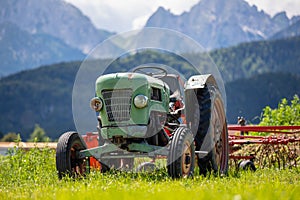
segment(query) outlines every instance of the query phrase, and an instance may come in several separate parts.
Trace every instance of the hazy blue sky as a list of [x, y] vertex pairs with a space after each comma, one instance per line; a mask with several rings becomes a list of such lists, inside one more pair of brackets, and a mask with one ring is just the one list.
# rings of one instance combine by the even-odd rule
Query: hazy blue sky
[[[98, 28], [106, 29], [112, 31], [118, 32], [127, 31], [138, 28], [141, 28], [152, 13], [160, 6], [171, 10], [172, 13], [176, 14], [180, 14], [185, 11], [187, 11], [194, 5], [200, 1], [198, 0], [65, 0], [71, 3], [80, 9], [86, 15], [87, 15]], [[296, 15], [300, 15], [300, 0], [245, 0], [251, 5], [256, 5], [259, 10], [263, 10], [272, 16], [276, 13], [283, 11], [286, 11], [289, 17]]]

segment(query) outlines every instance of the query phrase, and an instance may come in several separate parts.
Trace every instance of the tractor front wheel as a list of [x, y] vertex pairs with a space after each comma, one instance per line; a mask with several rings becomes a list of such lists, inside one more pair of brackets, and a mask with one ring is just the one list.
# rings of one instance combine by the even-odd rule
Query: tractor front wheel
[[194, 169], [195, 153], [194, 141], [192, 132], [188, 128], [184, 127], [178, 127], [180, 128], [176, 129], [170, 144], [169, 150], [169, 154], [167, 162], [168, 164], [167, 168], [168, 170], [168, 174], [173, 178], [179, 178], [183, 177], [183, 178], [192, 176], [193, 174]]
[[79, 134], [75, 132], [67, 132], [62, 135], [61, 136], [58, 141], [56, 151], [56, 166], [58, 173], [59, 178], [61, 179], [65, 176], [74, 177], [82, 176], [86, 173], [88, 169], [86, 168], [87, 162], [85, 159], [78, 158], [78, 152], [87, 148], [85, 143]]

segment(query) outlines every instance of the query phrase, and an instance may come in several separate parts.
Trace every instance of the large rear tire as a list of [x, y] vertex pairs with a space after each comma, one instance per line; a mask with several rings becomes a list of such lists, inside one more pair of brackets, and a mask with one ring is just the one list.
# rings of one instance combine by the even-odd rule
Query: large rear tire
[[87, 164], [85, 159], [79, 159], [78, 156], [78, 152], [87, 148], [85, 143], [79, 134], [75, 132], [67, 132], [62, 135], [61, 136], [58, 141], [56, 151], [56, 166], [59, 178], [61, 179], [66, 176], [73, 177], [83, 176], [88, 170], [86, 167], [86, 163]]
[[228, 152], [228, 133], [225, 112], [222, 99], [218, 89], [212, 86], [203, 88], [197, 95], [198, 102], [200, 111], [200, 119], [197, 133], [195, 138], [196, 144], [196, 151], [205, 151], [209, 153], [203, 157], [198, 153], [198, 159], [199, 173], [205, 175], [212, 172], [216, 174], [227, 174], [228, 168], [228, 161], [229, 157]]
[[189, 177], [193, 175], [194, 168], [195, 154], [195, 149], [193, 139], [194, 141], [192, 132], [188, 128], [184, 127], [178, 127], [180, 128], [176, 129], [173, 135], [173, 139], [171, 140], [168, 159], [167, 161], [168, 165], [167, 164], [168, 174], [173, 178], [184, 178]]

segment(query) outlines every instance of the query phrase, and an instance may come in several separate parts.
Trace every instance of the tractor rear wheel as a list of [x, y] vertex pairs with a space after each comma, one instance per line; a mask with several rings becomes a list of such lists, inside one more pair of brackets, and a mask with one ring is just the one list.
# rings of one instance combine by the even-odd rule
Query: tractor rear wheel
[[168, 164], [167, 168], [168, 170], [168, 174], [173, 178], [189, 177], [193, 175], [194, 168], [195, 154], [195, 149], [193, 139], [193, 135], [189, 128], [184, 127], [180, 127], [174, 131], [173, 137], [170, 144], [169, 150], [169, 154], [167, 162]]
[[205, 87], [197, 97], [200, 110], [200, 119], [197, 133], [195, 138], [196, 144], [196, 151], [206, 151], [207, 155], [200, 157], [200, 153], [198, 156], [198, 162], [199, 170], [200, 174], [206, 175], [208, 173], [213, 172], [217, 174], [226, 174], [228, 170], [228, 161], [229, 157], [228, 153], [229, 149], [228, 144], [228, 133], [225, 112], [221, 96], [217, 88], [213, 87], [209, 88]]
[[85, 143], [79, 134], [75, 132], [67, 132], [62, 135], [61, 136], [58, 141], [56, 151], [56, 166], [58, 173], [59, 178], [61, 179], [66, 176], [72, 177], [76, 177], [84, 175], [87, 171], [86, 164], [87, 160], [78, 158], [78, 152], [87, 148]]

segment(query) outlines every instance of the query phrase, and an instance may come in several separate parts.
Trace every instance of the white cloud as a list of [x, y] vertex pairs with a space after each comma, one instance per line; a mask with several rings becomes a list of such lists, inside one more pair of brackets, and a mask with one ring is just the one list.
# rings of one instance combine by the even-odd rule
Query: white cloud
[[139, 29], [144, 27], [147, 21], [151, 15], [152, 14], [148, 14], [140, 17], [135, 18], [132, 23], [132, 28], [135, 29]]
[[130, 30], [134, 28], [139, 28], [145, 24], [148, 19], [145, 17], [150, 17], [156, 10], [159, 6], [163, 6], [164, 8], [169, 9], [175, 14], [179, 14], [190, 9], [192, 5], [196, 4], [199, 0], [188, 0], [190, 1], [182, 0], [128, 0], [124, 1], [116, 0], [65, 0], [79, 8], [85, 15], [87, 15], [98, 28], [106, 29], [117, 32]]

